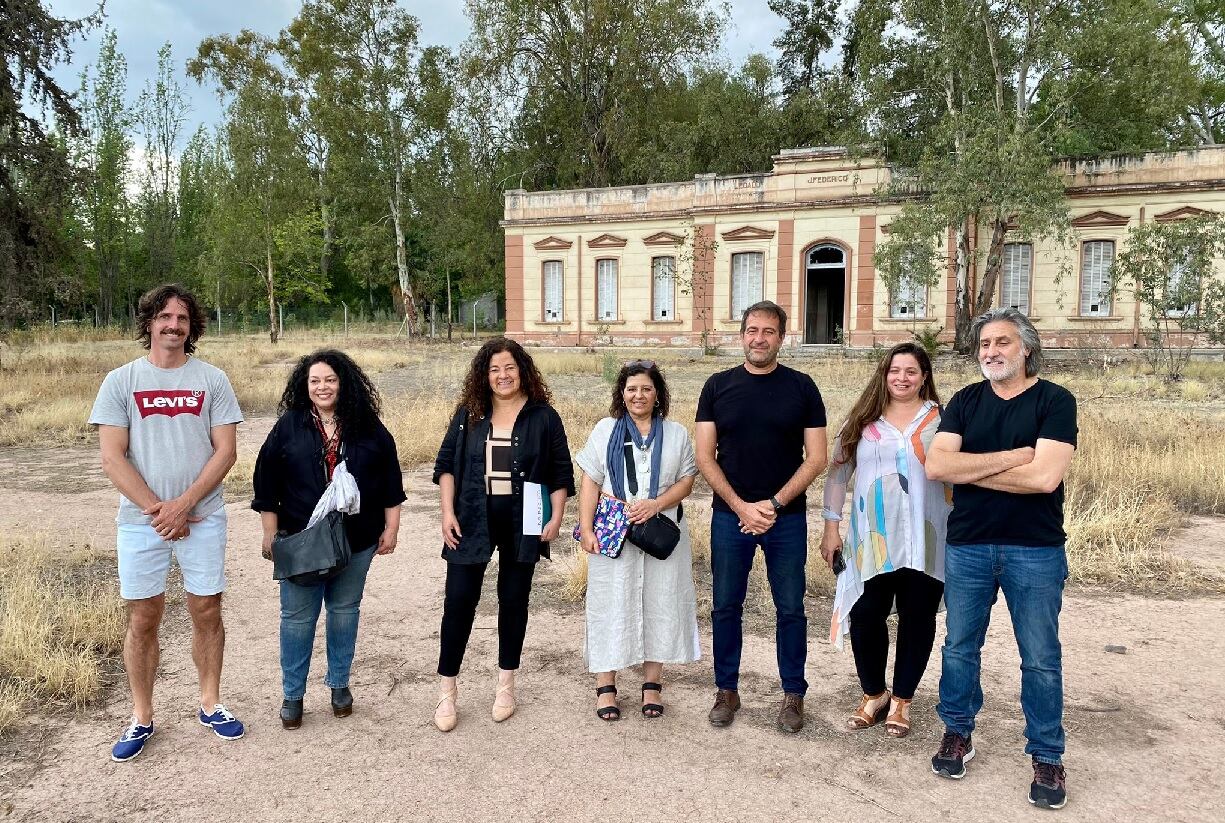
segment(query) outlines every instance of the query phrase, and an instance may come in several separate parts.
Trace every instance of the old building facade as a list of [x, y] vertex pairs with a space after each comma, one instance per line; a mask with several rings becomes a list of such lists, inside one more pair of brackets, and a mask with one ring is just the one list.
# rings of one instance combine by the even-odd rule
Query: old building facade
[[[903, 294], [889, 294], [874, 268], [874, 253], [903, 204], [882, 194], [891, 182], [889, 166], [875, 158], [854, 158], [841, 148], [783, 150], [770, 172], [730, 176], [700, 175], [692, 181], [601, 189], [542, 192], [510, 191], [505, 194], [506, 332], [520, 341], [563, 346], [600, 342], [649, 346], [689, 346], [727, 342], [738, 333], [741, 309], [761, 299], [772, 299], [789, 311], [788, 346], [846, 344], [860, 348], [909, 338], [912, 331], [942, 327], [950, 338], [957, 297], [952, 235], [941, 253], [948, 261], [938, 286]], [[1048, 346], [1132, 347], [1144, 344], [1141, 309], [1123, 289], [1110, 293], [1110, 263], [1126, 242], [1128, 228], [1147, 221], [1168, 221], [1225, 209], [1225, 147], [1073, 161], [1061, 164], [1073, 234], [1066, 244], [1032, 242], [1009, 236], [995, 303], [1017, 307], [1031, 317]], [[984, 229], [972, 242], [983, 249], [990, 240]], [[971, 287], [976, 289], [981, 258], [971, 268]]]

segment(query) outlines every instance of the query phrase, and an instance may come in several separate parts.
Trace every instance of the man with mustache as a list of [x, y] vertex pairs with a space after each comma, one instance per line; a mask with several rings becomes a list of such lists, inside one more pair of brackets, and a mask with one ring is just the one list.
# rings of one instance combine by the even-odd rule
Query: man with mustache
[[1061, 649], [1058, 626], [1064, 583], [1068, 572], [1063, 525], [1064, 480], [1077, 443], [1076, 402], [1067, 389], [1037, 377], [1043, 361], [1037, 330], [1026, 316], [1012, 308], [999, 308], [977, 317], [971, 327], [984, 380], [958, 391], [948, 403], [927, 459], [927, 477], [953, 484], [953, 510], [948, 522], [945, 593], [947, 634], [943, 649], [938, 714], [947, 727], [939, 750], [931, 762], [935, 774], [959, 780], [976, 752], [970, 739], [983, 698], [980, 682], [981, 653], [992, 609], [1001, 588], [1005, 596], [1021, 658], [1021, 701], [1025, 719], [1026, 753], [1032, 757], [1034, 775], [1028, 798], [1033, 805], [1058, 809], [1066, 803]]
[[746, 359], [743, 365], [711, 376], [702, 390], [696, 416], [696, 454], [698, 467], [714, 492], [711, 533], [713, 659], [718, 692], [708, 718], [713, 726], [730, 726], [739, 707], [738, 680], [743, 641], [742, 615], [749, 574], [757, 546], [761, 545], [776, 613], [776, 650], [783, 695], [776, 725], [790, 734], [802, 729], [807, 641], [804, 603], [807, 542], [805, 491], [827, 464], [826, 413], [820, 394], [811, 376], [779, 364], [777, 358], [785, 337], [786, 312], [774, 302], [762, 301], [747, 308], [742, 315], [741, 336]]
[[88, 422], [98, 428], [103, 471], [121, 494], [116, 545], [121, 595], [127, 603], [128, 621], [123, 657], [133, 698], [133, 718], [111, 750], [113, 761], [129, 761], [139, 754], [154, 731], [152, 695], [159, 657], [158, 632], [164, 608], [166, 582], [172, 553], [179, 564], [193, 630], [193, 656], [199, 675], [200, 701], [197, 720], [225, 741], [243, 737], [244, 726], [219, 700], [224, 639], [221, 611], [227, 526], [221, 484], [236, 458], [236, 427], [243, 419], [233, 388], [222, 370], [191, 357], [208, 319], [195, 297], [181, 285], [167, 284], [142, 295], [137, 312], [139, 339], [149, 354], [111, 371], [103, 382]]

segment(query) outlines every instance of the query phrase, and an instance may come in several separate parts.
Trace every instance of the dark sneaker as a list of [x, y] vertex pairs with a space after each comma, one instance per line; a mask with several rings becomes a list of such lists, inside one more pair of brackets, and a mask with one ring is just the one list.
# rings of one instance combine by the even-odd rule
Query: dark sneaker
[[198, 716], [200, 724], [211, 728], [218, 737], [227, 740], [234, 740], [244, 737], [244, 726], [223, 704], [215, 704], [212, 714], [206, 714], [203, 708], [199, 709]]
[[975, 755], [970, 735], [965, 737], [951, 731], [946, 731], [937, 754], [932, 759], [932, 771], [937, 775], [953, 779], [960, 779], [964, 777], [966, 772], [965, 766]]
[[735, 713], [739, 710], [741, 705], [737, 690], [717, 690], [715, 702], [708, 715], [709, 722], [715, 727], [724, 727], [729, 725], [733, 722]]
[[1062, 765], [1050, 764], [1033, 760], [1034, 777], [1029, 794], [1029, 802], [1037, 807], [1053, 809], [1060, 809], [1067, 803], [1066, 784], [1066, 772]]
[[111, 759], [116, 762], [125, 762], [131, 760], [141, 753], [147, 741], [154, 732], [153, 724], [142, 725], [134, 717], [130, 725], [126, 728], [112, 748]]

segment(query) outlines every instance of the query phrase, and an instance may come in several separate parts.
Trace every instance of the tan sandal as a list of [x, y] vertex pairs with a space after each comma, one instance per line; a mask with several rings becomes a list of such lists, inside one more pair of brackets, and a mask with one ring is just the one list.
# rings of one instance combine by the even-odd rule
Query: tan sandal
[[911, 729], [909, 717], [909, 710], [912, 700], [902, 699], [894, 697], [891, 701], [889, 714], [885, 724], [886, 733], [895, 738], [904, 738], [909, 734]]
[[[516, 709], [516, 704], [514, 692], [514, 682], [506, 684], [500, 685], [495, 694], [495, 702], [492, 708], [492, 719], [496, 722], [502, 722], [510, 718], [514, 713]], [[504, 693], [509, 693], [512, 702], [510, 706], [501, 706], [496, 703], [497, 697]]]
[[[890, 705], [890, 692], [886, 690], [877, 695], [863, 695], [860, 705], [847, 720], [846, 724], [847, 730], [862, 730], [878, 724], [886, 718]], [[867, 712], [868, 706], [878, 700], [882, 702], [872, 715]]]
[[[457, 686], [443, 693], [440, 693], [433, 720], [436, 727], [443, 732], [448, 732], [452, 730], [456, 727], [458, 720], [457, 691]], [[449, 715], [443, 715], [439, 714], [442, 704], [449, 700], [452, 701], [455, 712]]]

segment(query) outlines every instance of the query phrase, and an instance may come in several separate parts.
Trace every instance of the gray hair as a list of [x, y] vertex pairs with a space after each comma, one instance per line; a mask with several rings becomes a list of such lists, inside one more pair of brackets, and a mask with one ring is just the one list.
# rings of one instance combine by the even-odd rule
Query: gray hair
[[753, 313], [757, 313], [773, 315], [778, 321], [780, 337], [786, 333], [787, 313], [782, 307], [772, 301], [764, 300], [747, 307], [743, 312], [740, 333], [744, 334], [746, 330], [748, 317]]
[[1012, 323], [1017, 330], [1023, 346], [1028, 352], [1025, 358], [1025, 377], [1036, 377], [1040, 371], [1043, 363], [1043, 357], [1038, 332], [1027, 316], [1015, 308], [1007, 307], [1005, 308], [993, 308], [974, 318], [971, 328], [971, 337], [977, 346], [981, 341], [981, 334], [984, 327], [992, 322], [1005, 321]]

